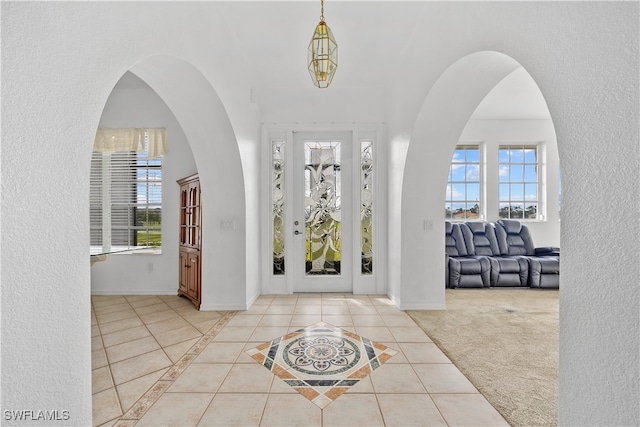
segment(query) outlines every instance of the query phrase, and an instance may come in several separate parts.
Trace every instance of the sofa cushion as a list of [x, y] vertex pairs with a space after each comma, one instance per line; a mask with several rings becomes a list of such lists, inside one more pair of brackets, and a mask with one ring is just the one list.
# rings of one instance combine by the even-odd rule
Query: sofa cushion
[[468, 255], [467, 249], [465, 243], [459, 224], [454, 224], [446, 220], [445, 225], [445, 250], [448, 255], [455, 257], [460, 256], [464, 256]]
[[469, 254], [481, 255], [486, 256], [501, 255], [494, 228], [491, 224], [478, 222], [467, 222], [460, 225], [467, 246], [467, 250]]
[[499, 273], [518, 273], [521, 271], [521, 267], [523, 263], [523, 259], [518, 257], [519, 258], [513, 258], [498, 257], [494, 258], [499, 266]]
[[533, 288], [552, 288], [556, 289], [559, 288], [559, 257], [551, 256], [545, 256], [543, 257], [528, 257], [530, 266], [529, 281], [529, 286]]
[[479, 274], [483, 273], [483, 267], [480, 259], [468, 258], [459, 258], [460, 266], [460, 274]]
[[496, 223], [495, 230], [500, 252], [503, 255], [511, 256], [516, 255], [534, 255], [535, 251], [532, 239], [530, 235], [527, 227], [523, 226], [519, 221], [513, 220], [500, 220]]
[[559, 274], [560, 272], [559, 261], [559, 257], [537, 257], [531, 258], [536, 260], [540, 263], [541, 269], [541, 274]]

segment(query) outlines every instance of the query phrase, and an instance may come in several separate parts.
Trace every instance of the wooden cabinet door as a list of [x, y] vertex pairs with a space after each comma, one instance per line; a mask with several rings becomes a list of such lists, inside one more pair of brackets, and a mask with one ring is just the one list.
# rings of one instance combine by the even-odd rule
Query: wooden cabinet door
[[188, 241], [188, 245], [195, 248], [199, 248], [200, 242], [200, 224], [201, 220], [200, 215], [200, 189], [199, 182], [190, 182], [188, 189], [189, 199], [188, 203], [189, 205], [188, 226], [189, 232]]
[[188, 219], [189, 215], [188, 198], [188, 186], [184, 185], [180, 185], [180, 227], [179, 244], [183, 245], [187, 244], [188, 232]]
[[187, 293], [192, 299], [199, 300], [200, 288], [200, 274], [199, 255], [195, 253], [188, 253], [188, 259], [187, 257], [188, 267], [188, 273], [189, 279], [187, 285]]
[[183, 294], [188, 294], [189, 282], [189, 270], [190, 272], [189, 263], [189, 253], [181, 250], [179, 253], [180, 258], [179, 271], [179, 292]]
[[201, 236], [201, 213], [200, 186], [197, 174], [176, 181], [180, 187], [180, 229], [179, 242], [180, 246], [179, 253], [180, 257], [179, 284], [178, 295], [185, 296], [192, 300], [198, 310], [200, 306], [201, 290], [200, 254]]

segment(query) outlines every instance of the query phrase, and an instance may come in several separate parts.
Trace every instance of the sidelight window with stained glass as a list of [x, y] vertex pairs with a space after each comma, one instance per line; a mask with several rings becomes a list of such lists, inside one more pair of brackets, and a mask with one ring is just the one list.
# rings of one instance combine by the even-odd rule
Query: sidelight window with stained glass
[[373, 274], [373, 191], [373, 174], [374, 170], [373, 153], [373, 141], [361, 141], [361, 154], [360, 195], [361, 247], [361, 272], [364, 276]]
[[272, 142], [272, 171], [271, 175], [272, 193], [273, 255], [273, 275], [285, 275], [285, 241], [284, 228], [285, 192], [285, 141], [280, 140], [276, 140]]

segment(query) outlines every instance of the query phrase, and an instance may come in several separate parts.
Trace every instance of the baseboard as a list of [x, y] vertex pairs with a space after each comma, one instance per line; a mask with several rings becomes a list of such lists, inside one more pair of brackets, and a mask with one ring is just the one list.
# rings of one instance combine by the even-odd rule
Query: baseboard
[[397, 307], [400, 305], [398, 301], [395, 297], [395, 296], [389, 293], [386, 294], [386, 295], [393, 304]]
[[247, 309], [251, 307], [260, 296], [260, 294], [258, 294], [253, 297], [247, 302]]
[[403, 311], [410, 310], [446, 310], [446, 304], [436, 304], [425, 302], [421, 303], [419, 302], [415, 303], [404, 304], [401, 304], [398, 308]]
[[101, 296], [110, 296], [125, 295], [123, 296], [132, 295], [160, 295], [164, 296], [173, 295], [177, 295], [177, 290], [169, 290], [165, 289], [159, 290], [135, 290], [127, 289], [125, 290], [92, 290], [90, 295]]
[[208, 304], [210, 305], [201, 304], [200, 307], [200, 311], [243, 311], [247, 310], [246, 306], [240, 305], [228, 305]]

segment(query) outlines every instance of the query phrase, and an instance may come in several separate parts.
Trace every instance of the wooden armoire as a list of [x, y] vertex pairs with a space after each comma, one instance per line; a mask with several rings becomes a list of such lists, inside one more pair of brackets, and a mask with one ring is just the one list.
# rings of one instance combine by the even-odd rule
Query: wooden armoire
[[195, 174], [177, 181], [180, 187], [180, 214], [179, 249], [179, 282], [178, 295], [188, 297], [194, 304], [199, 311], [201, 301], [201, 216], [201, 197], [199, 177]]

